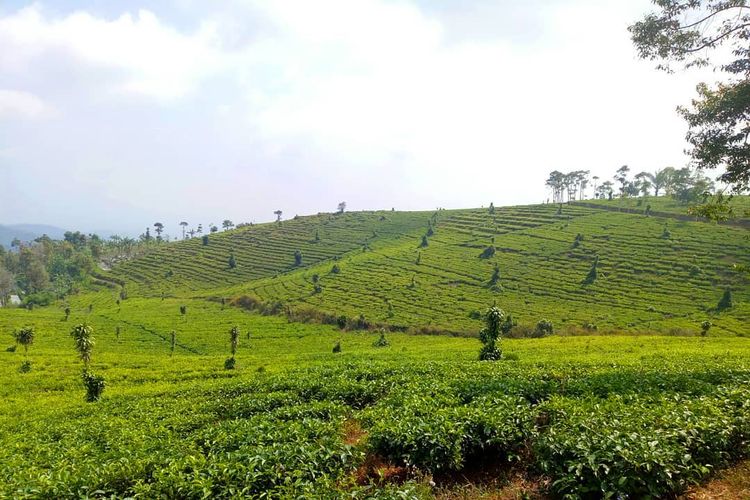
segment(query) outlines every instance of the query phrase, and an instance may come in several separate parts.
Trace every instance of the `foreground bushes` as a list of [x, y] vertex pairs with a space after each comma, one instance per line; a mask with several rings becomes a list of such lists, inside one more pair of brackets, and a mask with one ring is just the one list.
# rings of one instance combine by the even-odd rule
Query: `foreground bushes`
[[[162, 395], [121, 396], [84, 408], [71, 408], [6, 428], [0, 453], [0, 496], [64, 498], [91, 496], [128, 496], [182, 498], [222, 498], [242, 496], [338, 498], [355, 497], [413, 498], [430, 488], [411, 481], [376, 489], [355, 483], [356, 472], [368, 456], [380, 456], [395, 465], [430, 474], [479, 467], [485, 461], [513, 462], [550, 478], [551, 494], [571, 497], [666, 497], [680, 492], [715, 469], [750, 453], [750, 370], [740, 364], [711, 359], [668, 361], [658, 358], [627, 369], [608, 362], [594, 365], [537, 365], [529, 363], [381, 362], [340, 363], [275, 375], [259, 375], [252, 379], [217, 381], [201, 389], [184, 390], [165, 399]], [[353, 439], [344, 431], [353, 419], [362, 427], [362, 436]]]

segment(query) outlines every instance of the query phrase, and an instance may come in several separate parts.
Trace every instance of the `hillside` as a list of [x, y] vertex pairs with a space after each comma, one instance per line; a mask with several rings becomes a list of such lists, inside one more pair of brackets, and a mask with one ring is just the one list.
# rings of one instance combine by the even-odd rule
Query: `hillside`
[[62, 239], [64, 234], [65, 230], [54, 226], [35, 224], [16, 224], [12, 225], [0, 225], [0, 245], [10, 249], [13, 240], [18, 239], [25, 242], [33, 240], [45, 234], [51, 238], [56, 239]]
[[[207, 247], [198, 239], [169, 245], [114, 269], [113, 275], [125, 281], [128, 291], [147, 295], [239, 297], [246, 294], [262, 301], [279, 301], [293, 308], [310, 308], [326, 313], [354, 318], [364, 315], [368, 321], [399, 327], [458, 332], [476, 332], [480, 326], [479, 313], [494, 302], [513, 314], [521, 327], [531, 328], [541, 319], [550, 319], [559, 330], [697, 333], [703, 320], [710, 319], [716, 332], [739, 335], [750, 317], [748, 278], [731, 270], [732, 263], [747, 263], [750, 247], [746, 229], [598, 209], [588, 206], [532, 206], [448, 211], [432, 213], [379, 212], [312, 216], [278, 224], [265, 224], [211, 236]], [[720, 313], [714, 310], [725, 288], [732, 288], [736, 307]], [[598, 257], [597, 279], [589, 284], [583, 282]], [[294, 253], [298, 248], [303, 254], [302, 266], [295, 266]], [[226, 263], [231, 252], [236, 256], [237, 267], [233, 270]], [[420, 247], [430, 224], [433, 228], [426, 247]], [[495, 265], [500, 273], [496, 285], [491, 283]]]

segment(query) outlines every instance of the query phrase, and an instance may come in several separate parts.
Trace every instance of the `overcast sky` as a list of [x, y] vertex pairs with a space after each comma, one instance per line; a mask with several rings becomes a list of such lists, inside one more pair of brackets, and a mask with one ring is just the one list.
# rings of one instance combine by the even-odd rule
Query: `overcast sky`
[[90, 231], [104, 229], [136, 235], [158, 220], [177, 236], [180, 222], [267, 221], [278, 208], [287, 216], [334, 210], [341, 200], [351, 209], [432, 209], [542, 202], [549, 196], [543, 183], [551, 170], [585, 169], [606, 179], [623, 163], [636, 171], [685, 165], [685, 126], [674, 107], [688, 103], [700, 78], [694, 72], [669, 75], [656, 71], [653, 63], [637, 61], [626, 27], [651, 9], [649, 0], [298, 0], [43, 1], [34, 3], [0, 0], [0, 224], [34, 222]]

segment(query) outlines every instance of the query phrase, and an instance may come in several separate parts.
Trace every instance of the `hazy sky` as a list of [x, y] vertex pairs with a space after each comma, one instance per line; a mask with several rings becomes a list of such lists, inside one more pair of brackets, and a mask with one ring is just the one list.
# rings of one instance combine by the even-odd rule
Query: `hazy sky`
[[87, 231], [102, 229], [135, 234], [159, 220], [173, 236], [179, 233], [177, 222], [266, 221], [280, 208], [288, 216], [334, 210], [341, 200], [351, 209], [427, 209], [541, 202], [549, 196], [543, 184], [550, 170], [587, 169], [606, 179], [623, 163], [638, 171], [685, 164], [685, 126], [674, 107], [688, 103], [700, 78], [696, 73], [669, 75], [655, 71], [653, 63], [637, 61], [626, 27], [651, 9], [649, 0], [335, 0], [121, 1], [109, 0], [28, 2], [0, 0], [0, 223], [44, 222]]

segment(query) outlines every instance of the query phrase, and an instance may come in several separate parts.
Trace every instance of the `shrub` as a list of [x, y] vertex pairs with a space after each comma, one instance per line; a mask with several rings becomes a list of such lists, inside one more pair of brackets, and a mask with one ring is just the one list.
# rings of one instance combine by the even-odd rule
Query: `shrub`
[[721, 311], [732, 308], [734, 304], [731, 290], [728, 287], [724, 292], [717, 306], [717, 310]]
[[340, 267], [337, 265], [339, 264], [334, 264], [331, 269], [331, 273], [334, 274], [339, 274], [340, 272]]
[[342, 330], [346, 328], [348, 323], [348, 319], [345, 315], [341, 315], [337, 318], [336, 322], [337, 326]]
[[99, 400], [103, 391], [104, 391], [106, 384], [105, 380], [102, 376], [96, 375], [88, 371], [88, 369], [84, 369], [82, 376], [83, 381], [86, 392], [85, 398], [87, 402], [94, 402]]
[[209, 242], [209, 237], [208, 235], [204, 235], [202, 238], [202, 245], [204, 246], [208, 246]]
[[706, 320], [701, 323], [701, 336], [705, 337], [712, 326], [712, 323], [708, 320]]
[[313, 292], [314, 294], [318, 294], [322, 292], [323, 290], [321, 285], [317, 283], [315, 283], [313, 288]]
[[429, 244], [428, 240], [427, 235], [423, 235], [421, 240], [420, 247], [420, 248], [424, 248], [428, 246]]
[[500, 274], [499, 267], [496, 263], [494, 266], [493, 273], [489, 281], [489, 283], [490, 287], [494, 289], [498, 288], [499, 284]]
[[28, 347], [33, 344], [35, 337], [35, 330], [32, 326], [28, 326], [19, 329], [14, 332], [14, 337], [16, 344], [23, 346], [25, 354], [29, 353], [28, 352]]
[[485, 316], [485, 327], [480, 331], [479, 336], [483, 345], [480, 351], [479, 359], [489, 361], [499, 360], [502, 356], [502, 352], [498, 345], [501, 335], [506, 334], [510, 331], [513, 326], [513, 321], [510, 315], [506, 315], [500, 308], [493, 306], [486, 311]]
[[231, 253], [228, 259], [228, 265], [230, 269], [232, 269], [236, 268], [237, 263], [235, 257], [233, 253]]
[[295, 266], [301, 266], [303, 257], [301, 251], [299, 250], [295, 250], [294, 254]]
[[418, 252], [417, 255], [415, 262], [416, 265], [420, 265], [421, 263], [421, 252]]
[[553, 325], [551, 321], [543, 319], [537, 323], [535, 328], [534, 333], [536, 337], [542, 337], [554, 334], [553, 333]]
[[234, 369], [236, 365], [236, 361], [234, 357], [230, 357], [225, 360], [224, 365], [224, 369], [227, 370], [232, 370]]
[[494, 245], [489, 245], [491, 246], [486, 247], [480, 255], [479, 257], [483, 259], [488, 259], [494, 256], [496, 252], [496, 247], [495, 249]]
[[600, 257], [596, 256], [592, 265], [583, 283], [587, 285], [593, 283], [597, 280], [598, 276], [598, 263]]
[[671, 233], [669, 230], [667, 225], [665, 225], [661, 236], [662, 239], [670, 239], [671, 237]]
[[340, 341], [337, 341], [332, 350], [333, 353], [340, 353], [341, 351], [341, 345]]
[[379, 338], [373, 343], [373, 347], [379, 348], [382, 347], [386, 347], [390, 346], [390, 342], [386, 339], [385, 335], [385, 331], [381, 331]]
[[19, 368], [19, 372], [22, 373], [27, 373], [31, 371], [32, 367], [31, 361], [27, 360], [24, 360]]

